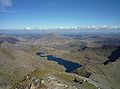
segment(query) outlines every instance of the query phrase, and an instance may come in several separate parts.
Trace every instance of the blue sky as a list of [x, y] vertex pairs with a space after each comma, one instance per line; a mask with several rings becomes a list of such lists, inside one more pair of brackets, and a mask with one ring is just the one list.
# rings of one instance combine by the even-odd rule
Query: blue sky
[[0, 28], [15, 28], [13, 29], [30, 27], [33, 28], [43, 28], [64, 27], [68, 27], [84, 25], [88, 26], [89, 25], [120, 25], [120, 0], [0, 0]]

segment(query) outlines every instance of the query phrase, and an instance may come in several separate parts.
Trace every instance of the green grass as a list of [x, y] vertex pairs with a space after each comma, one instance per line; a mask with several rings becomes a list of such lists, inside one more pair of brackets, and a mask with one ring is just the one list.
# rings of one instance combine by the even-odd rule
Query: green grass
[[68, 75], [65, 73], [61, 72], [61, 73], [56, 74], [56, 76], [65, 80], [70, 81], [72, 81], [76, 78], [74, 76]]
[[6, 71], [0, 70], [0, 77], [2, 78], [1, 83], [2, 86], [4, 86], [4, 84], [8, 84], [8, 85], [13, 83], [14, 82], [11, 77], [11, 75], [9, 75]]
[[[75, 77], [62, 72], [63, 73], [59, 73], [55, 75], [60, 78], [69, 82], [72, 82], [73, 84]], [[86, 89], [98, 89], [96, 86], [87, 82], [85, 82], [80, 86], [82, 86]]]
[[84, 85], [85, 89], [98, 89], [96, 86], [87, 82], [84, 82], [83, 87]]
[[38, 76], [36, 77], [41, 78], [46, 77], [44, 76], [51, 72], [47, 71], [48, 70], [35, 70], [30, 74], [33, 76]]

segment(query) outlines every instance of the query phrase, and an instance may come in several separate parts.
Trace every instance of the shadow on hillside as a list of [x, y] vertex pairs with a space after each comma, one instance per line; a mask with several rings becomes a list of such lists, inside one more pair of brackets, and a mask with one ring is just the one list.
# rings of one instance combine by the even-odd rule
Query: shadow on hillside
[[114, 51], [113, 51], [111, 55], [109, 56], [108, 57], [109, 60], [106, 61], [102, 64], [106, 65], [110, 62], [115, 62], [118, 58], [119, 60], [120, 54], [120, 47], [118, 48]]
[[18, 39], [11, 37], [0, 37], [0, 43], [5, 42], [5, 41], [9, 43], [14, 44], [19, 41]]

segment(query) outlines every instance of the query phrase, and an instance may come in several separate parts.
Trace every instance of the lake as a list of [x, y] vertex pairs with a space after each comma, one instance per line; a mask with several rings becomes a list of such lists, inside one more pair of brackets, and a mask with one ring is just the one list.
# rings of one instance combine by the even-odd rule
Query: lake
[[65, 71], [67, 72], [71, 72], [82, 66], [83, 65], [81, 65], [78, 63], [73, 62], [65, 60], [61, 58], [54, 57], [53, 55], [48, 55], [47, 58], [47, 60], [54, 61], [58, 63], [59, 65], [63, 65], [66, 69]]
[[65, 60], [61, 58], [56, 57], [52, 55], [47, 55], [46, 53], [42, 52], [38, 52], [35, 54], [41, 57], [47, 57], [47, 60], [51, 61], [55, 61], [56, 62], [60, 65], [63, 65], [64, 66], [66, 70], [64, 71], [68, 72], [72, 72], [78, 68], [83, 66], [78, 63], [73, 62]]

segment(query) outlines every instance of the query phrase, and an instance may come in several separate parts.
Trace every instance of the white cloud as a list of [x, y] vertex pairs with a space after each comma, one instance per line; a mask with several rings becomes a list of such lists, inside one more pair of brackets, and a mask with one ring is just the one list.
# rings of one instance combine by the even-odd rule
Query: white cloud
[[0, 0], [0, 5], [4, 7], [4, 8], [7, 7], [12, 7], [12, 0]]
[[25, 30], [32, 30], [32, 28], [30, 27], [26, 27]]

